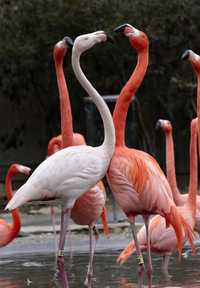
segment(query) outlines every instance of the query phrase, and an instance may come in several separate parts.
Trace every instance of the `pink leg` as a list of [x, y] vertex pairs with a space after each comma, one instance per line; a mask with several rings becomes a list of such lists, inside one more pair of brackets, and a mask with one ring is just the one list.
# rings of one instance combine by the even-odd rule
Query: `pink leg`
[[[56, 226], [55, 211], [54, 207], [52, 205], [50, 208], [51, 216], [51, 218], [53, 230], [54, 238], [55, 252], [55, 256], [57, 256], [58, 243], [57, 242]], [[55, 258], [56, 260], [56, 257]]]
[[61, 260], [60, 258], [58, 262], [57, 260], [57, 271], [55, 277], [56, 282], [58, 282], [62, 285], [60, 286], [59, 287], [65, 288], [69, 288], [69, 285], [66, 271], [65, 270], [64, 262], [64, 258], [61, 258]]
[[[91, 225], [89, 225], [90, 246], [89, 250], [90, 250], [89, 262], [88, 267], [86, 278], [84, 284], [86, 287], [90, 288], [92, 287], [92, 283], [93, 267], [93, 262], [94, 254], [96, 246], [97, 239], [98, 239], [97, 233], [98, 233], [95, 226]], [[93, 235], [93, 231], [95, 235], [95, 237], [94, 238]], [[95, 239], [93, 241], [93, 238]]]
[[69, 252], [70, 256], [69, 257], [71, 261], [73, 257], [73, 250], [72, 252], [73, 248], [72, 241], [72, 236], [71, 229], [69, 229], [67, 233], [67, 237], [69, 244]]
[[170, 280], [171, 278], [171, 276], [168, 271], [169, 263], [171, 254], [170, 253], [168, 254], [163, 255], [163, 258], [162, 271], [166, 279], [166, 280]]
[[145, 216], [147, 215], [143, 216], [144, 221], [145, 223], [146, 231], [147, 247], [147, 254], [148, 264], [147, 271], [148, 283], [148, 287], [151, 288], [152, 288], [152, 264], [151, 253], [151, 249], [149, 233], [149, 216]]
[[71, 209], [62, 209], [61, 214], [61, 221], [60, 236], [58, 249], [57, 262], [58, 271], [64, 269], [64, 248], [66, 235], [69, 224], [70, 215], [71, 213]]
[[138, 288], [142, 288], [143, 287], [144, 275], [144, 262], [140, 247], [138, 241], [137, 237], [137, 233], [135, 223], [135, 218], [131, 218], [133, 219], [129, 219], [131, 226], [133, 236], [135, 244], [137, 257], [138, 263]]

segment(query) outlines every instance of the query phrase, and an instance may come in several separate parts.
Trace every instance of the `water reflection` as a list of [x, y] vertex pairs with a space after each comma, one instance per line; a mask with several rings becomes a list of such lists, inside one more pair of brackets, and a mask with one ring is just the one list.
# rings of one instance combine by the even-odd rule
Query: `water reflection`
[[131, 284], [127, 278], [122, 277], [117, 280], [118, 284], [118, 288], [137, 288], [137, 284], [132, 283]]
[[20, 286], [17, 284], [16, 284], [12, 281], [8, 279], [5, 279], [1, 278], [0, 281], [0, 287], [5, 288], [21, 288], [21, 286]]
[[[55, 273], [54, 266], [54, 255], [53, 253], [49, 255], [34, 255], [32, 254], [1, 259], [0, 264], [0, 288], [23, 288], [28, 287], [33, 288], [37, 287], [42, 288], [64, 288], [68, 287], [73, 288], [78, 288], [83, 287], [84, 280], [88, 262], [88, 254], [76, 254], [71, 261], [67, 262], [68, 258], [66, 254], [66, 266], [63, 274], [57, 275], [62, 277], [54, 277]], [[119, 266], [116, 262], [117, 252], [109, 254], [105, 252], [104, 254], [96, 254], [94, 264], [94, 269], [93, 288], [137, 288], [137, 270], [134, 256], [125, 265]], [[160, 268], [162, 259], [154, 254], [153, 257], [153, 265], [154, 269], [153, 288], [195, 288], [200, 287], [200, 259], [199, 255], [193, 256], [189, 255], [188, 257], [180, 262], [176, 256], [172, 257], [170, 264], [170, 273], [172, 276], [171, 280], [167, 282], [163, 279]], [[68, 276], [69, 286], [65, 283]], [[68, 275], [66, 273], [68, 270]]]

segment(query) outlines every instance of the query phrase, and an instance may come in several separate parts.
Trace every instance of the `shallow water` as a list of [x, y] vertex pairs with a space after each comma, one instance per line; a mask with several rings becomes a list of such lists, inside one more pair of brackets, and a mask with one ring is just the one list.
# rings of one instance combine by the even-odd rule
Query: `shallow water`
[[[0, 288], [21, 288], [25, 287], [38, 288], [44, 288], [63, 287], [59, 283], [54, 280], [54, 256], [52, 252], [51, 254], [37, 255], [34, 254], [4, 257], [0, 261]], [[136, 288], [137, 284], [136, 265], [135, 258], [131, 257], [127, 263], [122, 266], [116, 265], [116, 258], [119, 253], [117, 251], [112, 253], [104, 252], [95, 254], [93, 288]], [[189, 288], [200, 287], [200, 247], [195, 256], [191, 256], [191, 254], [186, 252], [180, 263], [176, 255], [171, 258], [170, 267], [169, 271], [172, 276], [170, 282], [166, 282], [163, 278], [160, 268], [162, 259], [156, 255], [153, 255], [153, 266], [154, 270], [153, 285], [154, 288], [163, 287], [174, 288], [185, 287]], [[79, 254], [75, 254], [71, 260], [67, 263], [68, 255], [65, 256], [66, 262], [66, 270], [68, 271], [69, 285], [70, 288], [78, 288], [83, 287], [84, 276], [85, 276], [88, 259], [88, 255], [84, 253]]]

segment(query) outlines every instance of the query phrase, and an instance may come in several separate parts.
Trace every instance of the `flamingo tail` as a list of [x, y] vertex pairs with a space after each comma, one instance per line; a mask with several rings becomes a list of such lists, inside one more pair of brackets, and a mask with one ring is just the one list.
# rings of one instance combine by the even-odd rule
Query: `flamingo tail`
[[107, 221], [107, 214], [106, 209], [107, 208], [103, 207], [101, 215], [101, 220], [103, 227], [104, 234], [107, 238], [109, 234], [109, 227]]
[[16, 192], [8, 203], [6, 207], [5, 206], [5, 210], [9, 210], [10, 211], [14, 209], [19, 207], [24, 204], [30, 200], [30, 196], [26, 188], [28, 188], [24, 185], [26, 184], [22, 185], [18, 191]]
[[171, 206], [170, 213], [166, 214], [165, 215], [166, 223], [168, 228], [169, 223], [170, 224], [172, 225], [175, 231], [177, 240], [177, 247], [179, 254], [180, 255], [181, 255], [183, 246], [184, 244], [184, 232], [182, 231], [185, 231], [185, 235], [187, 235], [190, 243], [191, 247], [194, 247], [193, 240], [193, 234], [192, 230], [190, 226], [180, 214], [177, 209], [176, 206]]
[[194, 239], [194, 232], [190, 226], [182, 216], [181, 217], [183, 218], [182, 221], [185, 233], [188, 239], [191, 249], [193, 254], [195, 254], [196, 249], [193, 241]]

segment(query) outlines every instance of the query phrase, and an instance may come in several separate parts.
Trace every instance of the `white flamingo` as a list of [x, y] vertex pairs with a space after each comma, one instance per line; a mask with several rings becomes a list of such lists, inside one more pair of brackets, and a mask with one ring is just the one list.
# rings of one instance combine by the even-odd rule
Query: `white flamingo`
[[104, 31], [98, 31], [93, 33], [82, 35], [76, 38], [73, 48], [72, 55], [72, 63], [75, 73], [83, 87], [91, 97], [100, 113], [103, 121], [104, 131], [104, 140], [101, 146], [95, 147], [85, 145], [68, 147], [57, 152], [48, 158], [39, 165], [24, 185], [19, 188], [7, 205], [5, 209], [12, 210], [24, 204], [29, 201], [38, 200], [55, 200], [57, 204], [60, 204], [62, 208], [61, 217], [61, 228], [58, 252], [58, 265], [64, 261], [64, 251], [65, 237], [71, 210], [77, 198], [94, 186], [99, 180], [103, 178], [107, 170], [114, 151], [115, 143], [115, 132], [111, 114], [107, 106], [102, 98], [87, 79], [81, 70], [79, 60], [82, 53], [91, 48], [98, 43], [107, 41], [107, 36]]

